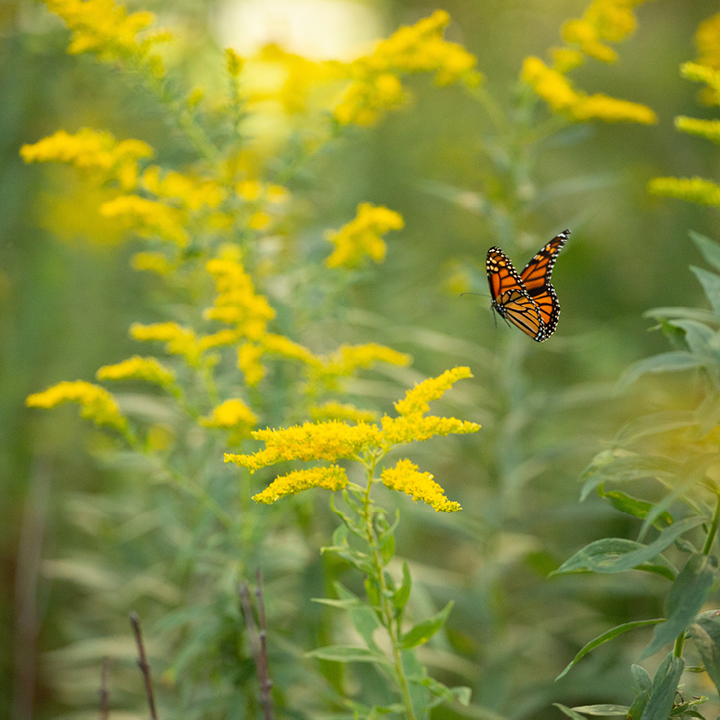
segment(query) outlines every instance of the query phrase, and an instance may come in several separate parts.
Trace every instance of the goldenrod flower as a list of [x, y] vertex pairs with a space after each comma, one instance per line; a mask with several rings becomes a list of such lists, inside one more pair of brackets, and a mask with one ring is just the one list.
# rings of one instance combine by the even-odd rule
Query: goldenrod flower
[[238, 367], [243, 373], [245, 377], [245, 382], [248, 387], [254, 387], [261, 381], [265, 374], [265, 369], [259, 361], [264, 353], [264, 347], [253, 343], [247, 342], [239, 347], [238, 352]]
[[258, 180], [250, 179], [246, 179], [239, 182], [236, 186], [236, 192], [239, 197], [249, 202], [253, 202], [259, 200], [263, 193], [263, 185]]
[[104, 366], [97, 370], [96, 374], [97, 380], [115, 380], [138, 379], [165, 387], [173, 385], [176, 378], [175, 372], [162, 364], [154, 357], [141, 357], [136, 355], [117, 364]]
[[277, 354], [290, 359], [295, 359], [308, 364], [318, 362], [317, 358], [313, 354], [309, 349], [283, 336], [270, 333], [265, 333], [260, 340], [264, 351], [268, 353]]
[[695, 36], [695, 43], [699, 53], [698, 64], [705, 65], [713, 68], [720, 69], [720, 12], [701, 22], [698, 26]]
[[350, 403], [346, 404], [335, 401], [329, 401], [321, 405], [315, 405], [310, 408], [310, 415], [314, 421], [338, 420], [370, 423], [377, 419], [378, 414], [374, 411], [359, 409]]
[[579, 121], [585, 121], [595, 119], [607, 122], [634, 122], [642, 124], [657, 124], [657, 115], [649, 108], [641, 104], [613, 98], [603, 94], [595, 94], [587, 97], [581, 97], [570, 109], [572, 117]]
[[209, 320], [218, 320], [225, 323], [235, 325], [239, 335], [255, 340], [260, 338], [264, 333], [268, 322], [275, 317], [275, 311], [269, 304], [266, 298], [255, 293], [254, 285], [250, 276], [244, 269], [240, 261], [239, 249], [229, 245], [222, 249], [221, 257], [210, 260], [206, 265], [207, 270], [215, 279], [217, 294], [213, 307], [205, 310], [203, 316]]
[[408, 494], [416, 501], [421, 500], [432, 507], [437, 511], [448, 512], [453, 512], [461, 510], [460, 504], [449, 500], [445, 495], [442, 487], [433, 480], [433, 475], [427, 472], [422, 473], [418, 471], [418, 467], [407, 459], [399, 460], [394, 468], [385, 468], [381, 474], [381, 480], [388, 488]]
[[59, 383], [42, 392], [33, 394], [25, 400], [28, 407], [52, 408], [64, 402], [75, 402], [81, 404], [81, 416], [91, 420], [98, 426], [107, 425], [125, 433], [127, 427], [127, 420], [122, 414], [116, 400], [113, 395], [103, 388], [85, 381], [78, 380], [73, 382], [65, 381]]
[[523, 62], [521, 73], [521, 79], [533, 88], [536, 94], [548, 103], [555, 112], [567, 110], [577, 101], [578, 96], [571, 84], [563, 74], [546, 66], [540, 58], [529, 56]]
[[649, 180], [648, 191], [652, 194], [673, 197], [679, 199], [706, 205], [720, 206], [720, 184], [698, 177], [688, 178], [660, 177]]
[[159, 198], [174, 200], [189, 210], [196, 211], [204, 207], [213, 209], [218, 207], [226, 197], [226, 192], [215, 180], [208, 178], [199, 178], [173, 171], [168, 171], [163, 174], [162, 169], [157, 166], [151, 166], [143, 173], [141, 183], [144, 188]]
[[612, 48], [600, 42], [598, 28], [591, 23], [584, 20], [572, 20], [565, 23], [562, 28], [562, 34], [563, 40], [569, 44], [578, 46], [579, 50], [584, 54], [604, 62], [613, 62], [617, 60], [618, 55]]
[[382, 421], [384, 441], [388, 447], [401, 444], [405, 444], [415, 441], [424, 441], [436, 436], [445, 436], [449, 434], [464, 434], [477, 432], [480, 428], [478, 424], [453, 418], [425, 416], [421, 413], [413, 413], [394, 418], [383, 416]]
[[166, 322], [147, 325], [139, 323], [132, 323], [129, 334], [135, 339], [141, 341], [159, 341], [165, 343], [165, 349], [169, 354], [183, 355], [191, 366], [197, 365], [200, 359], [201, 351], [194, 331], [183, 327], [174, 322]]
[[214, 408], [209, 416], [200, 419], [200, 423], [207, 427], [223, 428], [228, 429], [241, 425], [254, 426], [257, 421], [257, 417], [241, 399], [234, 398], [226, 401]]
[[382, 206], [375, 206], [369, 203], [363, 203], [358, 205], [356, 217], [338, 231], [328, 231], [325, 238], [335, 245], [335, 249], [325, 262], [328, 267], [345, 267], [349, 268], [357, 266], [367, 255], [377, 263], [383, 261], [386, 253], [386, 246], [381, 236], [391, 230], [397, 230], [404, 227], [404, 222], [400, 214]]
[[176, 268], [176, 265], [168, 260], [164, 254], [159, 252], [137, 252], [131, 259], [131, 266], [135, 269], [141, 271], [151, 271], [163, 276], [171, 274]]
[[72, 33], [72, 37], [67, 53], [76, 54], [87, 52], [95, 53], [102, 62], [129, 61], [132, 65], [147, 64], [155, 77], [161, 77], [164, 72], [159, 56], [149, 54], [152, 47], [159, 42], [167, 41], [171, 36], [166, 31], [148, 35], [141, 39], [137, 38], [138, 33], [154, 22], [155, 16], [149, 12], [138, 12], [128, 15], [125, 6], [116, 4], [113, 0], [43, 0], [49, 9], [63, 18]]
[[23, 145], [20, 151], [21, 156], [25, 162], [59, 162], [71, 164], [78, 170], [94, 173], [102, 180], [116, 179], [124, 191], [131, 190], [136, 186], [138, 173], [138, 160], [152, 156], [154, 151], [147, 143], [134, 139], [119, 141], [109, 132], [83, 128], [73, 135], [61, 130], [33, 144]]
[[225, 462], [233, 462], [254, 472], [259, 469], [282, 461], [295, 460], [307, 461], [317, 459], [331, 461], [343, 458], [348, 459], [353, 458], [363, 451], [380, 444], [381, 432], [377, 426], [363, 423], [352, 426], [338, 421], [330, 421], [318, 423], [305, 423], [301, 426], [275, 430], [267, 429], [252, 432], [252, 437], [265, 442], [266, 448], [251, 455], [225, 454]]
[[253, 500], [260, 503], [270, 504], [284, 496], [296, 494], [303, 490], [315, 487], [321, 487], [333, 491], [344, 489], [348, 482], [346, 472], [342, 467], [335, 465], [327, 467], [318, 467], [291, 472], [287, 475], [278, 477], [262, 492], [253, 496]]
[[675, 125], [678, 130], [690, 134], [697, 135], [716, 143], [720, 143], [720, 120], [706, 120], [698, 119], [682, 116], [675, 117]]
[[120, 219], [128, 228], [138, 233], [141, 237], [154, 238], [171, 241], [182, 247], [188, 244], [189, 237], [185, 227], [185, 217], [180, 209], [141, 197], [137, 195], [124, 195], [103, 204], [99, 210], [104, 217]]
[[429, 402], [438, 399], [448, 391], [457, 380], [472, 377], [469, 367], [458, 367], [446, 371], [436, 378], [430, 378], [415, 385], [413, 389], [407, 391], [404, 399], [393, 404], [400, 415], [410, 415], [427, 412], [429, 408]]

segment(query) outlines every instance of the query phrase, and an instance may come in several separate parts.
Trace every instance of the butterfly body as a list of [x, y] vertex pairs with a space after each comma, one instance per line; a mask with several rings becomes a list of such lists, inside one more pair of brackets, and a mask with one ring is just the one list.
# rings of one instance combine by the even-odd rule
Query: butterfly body
[[519, 275], [505, 253], [499, 247], [491, 247], [487, 254], [486, 267], [491, 295], [491, 306], [503, 318], [516, 326], [536, 341], [541, 342], [551, 336], [557, 327], [560, 309], [556, 293], [550, 282], [551, 273], [560, 250], [569, 238], [570, 230], [565, 230], [554, 238], [536, 253]]

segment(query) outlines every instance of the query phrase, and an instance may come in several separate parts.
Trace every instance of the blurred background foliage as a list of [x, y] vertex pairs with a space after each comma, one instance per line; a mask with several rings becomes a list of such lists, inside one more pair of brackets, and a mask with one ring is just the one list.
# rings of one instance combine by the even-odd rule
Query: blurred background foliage
[[[657, 125], [574, 124], [537, 146], [532, 159], [537, 203], [530, 202], [513, 248], [479, 209], [487, 193], [503, 194], [502, 157], [493, 168], [490, 124], [481, 107], [457, 87], [435, 89], [425, 76], [411, 79], [415, 103], [369, 129], [357, 130], [305, 168], [299, 180], [310, 208], [303, 239], [310, 267], [324, 258], [322, 231], [344, 224], [361, 201], [379, 203], [403, 214], [405, 229], [389, 237], [386, 263], [364, 270], [350, 290], [352, 313], [323, 321], [325, 351], [344, 341], [379, 342], [414, 356], [414, 367], [355, 382], [351, 391], [382, 410], [409, 381], [464, 363], [477, 375], [473, 388], [452, 395], [456, 414], [484, 424], [475, 437], [429, 442], [420, 456], [465, 512], [449, 519], [404, 501], [397, 554], [409, 560], [420, 602], [432, 609], [455, 598], [447, 633], [428, 646], [422, 659], [442, 680], [474, 688], [470, 716], [484, 719], [546, 717], [550, 703], [629, 702], [629, 667], [643, 641], [629, 634], [587, 658], [557, 685], [552, 680], [586, 641], [610, 625], [659, 613], [659, 582], [652, 578], [545, 579], [547, 574], [583, 544], [603, 535], [625, 536], [635, 527], [598, 500], [577, 504], [579, 472], [623, 422], [653, 410], [694, 408], [699, 394], [690, 377], [647, 378], [617, 397], [612, 385], [629, 363], [667, 348], [643, 312], [654, 306], [703, 306], [700, 288], [686, 266], [703, 263], [687, 230], [718, 238], [718, 210], [647, 196], [645, 183], [655, 175], [718, 176], [718, 156], [704, 140], [675, 132], [673, 116], [713, 117], [698, 101], [696, 86], [679, 78], [679, 64], [696, 56], [692, 38], [699, 22], [717, 11], [717, 2], [660, 0], [640, 6], [638, 31], [620, 46], [617, 65], [588, 64], [573, 73], [580, 87], [648, 104], [661, 118]], [[24, 397], [62, 379], [92, 378], [98, 366], [120, 360], [138, 350], [126, 331], [133, 321], [154, 319], [164, 300], [154, 280], [130, 269], [129, 257], [137, 248], [121, 243], [110, 225], [99, 229], [107, 241], [99, 244], [89, 191], [70, 170], [23, 165], [19, 148], [63, 128], [101, 127], [120, 137], [141, 137], [180, 165], [189, 150], [170, 140], [158, 107], [111, 67], [66, 54], [67, 30], [37, 2], [8, 0], [1, 5], [0, 163], [0, 574], [0, 707], [20, 718], [45, 717], [94, 715], [102, 654], [112, 654], [116, 665], [115, 707], [143, 707], [140, 680], [131, 672], [135, 655], [126, 614], [134, 607], [147, 619], [146, 634], [163, 638], [160, 608], [182, 607], [183, 598], [154, 571], [154, 546], [135, 543], [127, 518], [142, 507], [147, 527], [183, 516], [187, 535], [171, 541], [193, 553], [193, 512], [172, 510], [173, 496], [156, 496], [92, 457], [103, 441], [71, 411], [30, 415]], [[151, 10], [182, 39], [169, 52], [190, 85], [218, 86], [224, 44], [248, 53], [247, 43], [288, 40], [296, 52], [344, 52], [342, 17], [360, 17], [367, 24], [346, 42], [385, 36], [437, 9], [412, 0], [325, 3], [251, 0], [156, 2], [130, 7]], [[441, 5], [454, 19], [445, 36], [475, 53], [491, 94], [509, 108], [523, 57], [546, 54], [564, 20], [581, 15], [584, 0], [447, 0]], [[279, 632], [270, 639], [277, 688], [298, 683], [290, 657], [319, 643], [334, 621], [308, 598], [324, 594], [327, 579], [342, 571], [318, 554], [334, 524], [322, 499], [310, 498], [296, 508], [294, 522], [306, 529], [307, 548], [298, 548], [292, 533], [274, 538], [274, 575], [296, 578], [267, 588]], [[558, 333], [541, 347], [492, 319], [487, 299], [459, 295], [458, 272], [484, 293], [484, 257], [489, 246], [501, 243], [518, 263], [565, 226], [574, 232], [552, 276], [563, 308]], [[237, 663], [239, 607], [218, 608], [208, 635], [217, 672], [235, 678], [253, 676], [252, 663]], [[303, 717], [310, 701], [324, 713], [340, 712], [331, 692], [314, 694], [287, 698], [287, 712]], [[158, 677], [172, 664], [182, 666], [174, 645], [160, 641], [152, 649]], [[242, 710], [206, 704], [184, 717], [242, 716]], [[166, 673], [159, 692], [182, 694]], [[334, 668], [322, 667], [328, 686], [342, 682]], [[280, 620], [285, 613], [308, 620], [303, 627]], [[444, 708], [437, 715], [449, 718], [461, 710]], [[339, 36], [329, 51], [321, 38]], [[372, 683], [363, 667], [356, 682]]]

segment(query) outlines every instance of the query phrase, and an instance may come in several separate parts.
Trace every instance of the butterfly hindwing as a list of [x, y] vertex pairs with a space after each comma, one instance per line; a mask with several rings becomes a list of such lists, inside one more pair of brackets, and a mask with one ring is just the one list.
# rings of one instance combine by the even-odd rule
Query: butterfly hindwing
[[536, 253], [519, 275], [508, 257], [499, 247], [493, 247], [488, 252], [486, 266], [492, 299], [492, 307], [503, 317], [514, 324], [536, 341], [541, 342], [549, 337], [557, 327], [560, 309], [559, 303], [554, 289], [550, 282], [551, 274], [559, 252], [568, 239], [570, 231], [565, 230], [554, 238]]

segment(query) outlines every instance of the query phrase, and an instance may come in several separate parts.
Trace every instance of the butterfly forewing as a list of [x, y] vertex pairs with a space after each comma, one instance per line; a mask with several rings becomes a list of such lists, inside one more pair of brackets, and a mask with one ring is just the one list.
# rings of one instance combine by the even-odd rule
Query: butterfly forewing
[[500, 248], [494, 247], [488, 251], [486, 266], [492, 299], [492, 306], [503, 317], [514, 324], [535, 340], [541, 342], [549, 337], [557, 327], [560, 309], [558, 300], [550, 279], [555, 262], [561, 249], [568, 239], [570, 231], [566, 229], [537, 252], [519, 275], [510, 260]]

